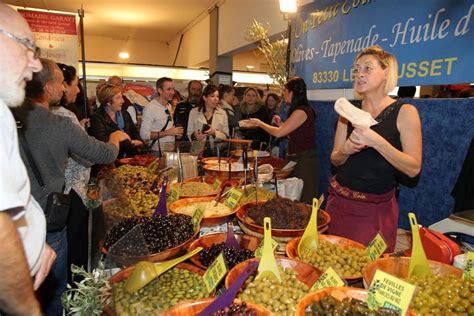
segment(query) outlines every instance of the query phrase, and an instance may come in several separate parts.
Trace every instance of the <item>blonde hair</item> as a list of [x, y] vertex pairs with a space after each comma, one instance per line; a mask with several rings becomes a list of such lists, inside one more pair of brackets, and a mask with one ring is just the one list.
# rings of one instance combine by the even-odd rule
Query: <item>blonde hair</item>
[[[387, 79], [385, 84], [384, 91], [387, 95], [397, 86], [398, 76], [398, 65], [396, 57], [392, 54], [385, 51], [378, 45], [373, 45], [362, 50], [356, 57], [354, 61], [355, 65], [362, 56], [369, 55], [373, 55], [378, 61], [383, 70], [387, 69]], [[362, 97], [354, 90], [354, 94], [357, 99], [361, 99]]]
[[116, 85], [106, 83], [102, 86], [100, 88], [98, 92], [98, 99], [101, 104], [105, 105], [108, 103], [112, 102], [113, 97], [119, 93], [121, 93], [121, 87]]

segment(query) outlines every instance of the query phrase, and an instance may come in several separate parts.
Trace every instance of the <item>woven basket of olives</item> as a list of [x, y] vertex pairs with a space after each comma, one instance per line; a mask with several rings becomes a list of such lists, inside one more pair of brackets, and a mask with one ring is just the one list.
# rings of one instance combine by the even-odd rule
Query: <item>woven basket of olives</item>
[[[244, 302], [235, 298], [234, 303], [224, 309], [217, 312], [210, 316], [226, 316], [235, 315], [258, 316], [268, 316], [273, 315], [270, 311], [262, 306], [249, 302]], [[195, 315], [199, 313], [205, 309], [209, 304], [213, 302], [214, 298], [207, 298], [205, 299], [196, 300], [190, 301], [186, 301], [182, 302], [167, 310], [160, 315], [164, 316], [184, 316]]]
[[135, 293], [131, 294], [124, 289], [126, 279], [132, 272], [135, 267], [129, 267], [119, 272], [110, 279], [110, 283], [113, 289], [113, 294], [114, 310], [116, 315], [160, 315], [166, 310], [182, 301], [199, 299], [211, 296], [207, 291], [202, 278], [204, 271], [190, 264], [184, 263], [180, 263], [151, 282], [146, 286]]
[[362, 278], [364, 267], [370, 262], [368, 257], [365, 254], [366, 246], [352, 240], [337, 236], [321, 234], [319, 237], [320, 243], [317, 251], [306, 255], [302, 259], [298, 255], [297, 250], [301, 237], [298, 237], [290, 241], [286, 246], [286, 253], [289, 258], [295, 258], [309, 263], [324, 271], [329, 267], [332, 267], [340, 276], [349, 281], [351, 281]]
[[175, 257], [182, 253], [199, 235], [200, 227], [194, 229], [190, 217], [186, 215], [179, 214], [177, 215], [171, 215], [151, 217], [138, 217], [125, 219], [111, 229], [107, 234], [101, 250], [112, 261], [119, 265], [128, 266], [140, 261], [147, 261], [156, 262], [165, 261]]
[[[298, 301], [308, 293], [310, 288], [321, 275], [321, 271], [311, 265], [301, 261], [280, 257], [276, 257], [277, 264], [279, 268], [282, 282], [280, 283], [272, 278], [263, 277], [255, 280], [256, 273], [250, 276], [243, 285], [237, 297], [247, 302], [252, 302], [263, 306], [276, 315], [294, 315]], [[226, 289], [230, 286], [241, 272], [253, 261], [258, 261], [261, 259], [250, 259], [239, 264], [230, 270], [225, 280]]]

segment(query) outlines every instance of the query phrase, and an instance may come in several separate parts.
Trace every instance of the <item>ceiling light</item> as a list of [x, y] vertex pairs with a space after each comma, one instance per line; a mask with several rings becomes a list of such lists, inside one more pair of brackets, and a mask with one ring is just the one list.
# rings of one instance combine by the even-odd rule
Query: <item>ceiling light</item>
[[247, 70], [252, 70], [256, 68], [252, 65], [248, 65], [246, 66]]
[[296, 0], [279, 0], [280, 7], [280, 11], [284, 13], [292, 13], [297, 12]]
[[120, 52], [119, 55], [120, 58], [123, 59], [128, 59], [129, 57], [129, 53], [127, 52]]

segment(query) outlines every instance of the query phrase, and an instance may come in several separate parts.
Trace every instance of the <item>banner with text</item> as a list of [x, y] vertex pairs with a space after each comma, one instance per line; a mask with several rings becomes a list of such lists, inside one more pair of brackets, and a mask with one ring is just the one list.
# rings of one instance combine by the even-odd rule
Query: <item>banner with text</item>
[[474, 82], [474, 58], [474, 32], [473, 27], [474, 0], [433, 0], [420, 2], [411, 0], [319, 0], [299, 8], [296, 18], [292, 20], [291, 55], [291, 62], [297, 75], [305, 79], [309, 89], [325, 89], [352, 88], [354, 77], [353, 62], [355, 57], [363, 48], [377, 44], [397, 57], [398, 62], [399, 86], [426, 85]]
[[76, 15], [53, 13], [36, 11], [32, 10], [18, 9], [18, 12], [25, 18], [35, 35], [36, 45], [41, 48], [41, 57], [51, 59], [58, 62], [73, 66], [77, 68], [78, 62], [77, 49], [78, 51], [78, 43], [76, 23]]

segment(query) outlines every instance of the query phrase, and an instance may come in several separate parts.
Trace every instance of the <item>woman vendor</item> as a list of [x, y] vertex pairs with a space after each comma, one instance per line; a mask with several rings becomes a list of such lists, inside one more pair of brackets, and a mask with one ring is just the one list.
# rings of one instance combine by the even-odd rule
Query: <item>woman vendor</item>
[[388, 94], [397, 84], [397, 62], [395, 57], [376, 45], [362, 50], [355, 59], [355, 76], [354, 89], [356, 96], [361, 99], [360, 108], [369, 113], [379, 123], [371, 127], [354, 126], [341, 116], [338, 121], [331, 161], [338, 168], [336, 176], [330, 180], [329, 195], [326, 209], [331, 216], [330, 234], [346, 237], [366, 245], [380, 232], [388, 246], [388, 251], [393, 251], [395, 246], [398, 222], [398, 208], [395, 195], [396, 173], [400, 172], [410, 177], [415, 177], [420, 173], [422, 161], [422, 136], [420, 119], [416, 107], [393, 99]]
[[320, 163], [316, 152], [315, 143], [315, 114], [307, 99], [306, 89], [306, 85], [303, 79], [298, 77], [292, 77], [285, 83], [284, 92], [284, 99], [287, 104], [290, 104], [289, 113], [289, 118], [279, 127], [272, 126], [255, 118], [251, 119], [251, 123], [257, 126], [273, 136], [280, 138], [288, 135], [289, 140], [288, 151], [288, 159], [297, 162], [293, 175], [303, 180], [304, 183], [302, 192], [301, 201], [311, 204], [314, 197], [318, 197], [319, 187]]

